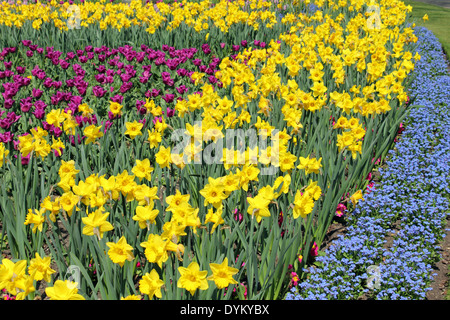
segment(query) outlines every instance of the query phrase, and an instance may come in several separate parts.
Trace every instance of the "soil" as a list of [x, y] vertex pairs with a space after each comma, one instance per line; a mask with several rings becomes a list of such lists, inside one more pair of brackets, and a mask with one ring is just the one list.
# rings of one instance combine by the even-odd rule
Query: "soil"
[[441, 250], [441, 259], [433, 268], [436, 274], [433, 281], [431, 285], [432, 290], [427, 293], [427, 300], [449, 300], [449, 280], [450, 272], [449, 268], [450, 258], [450, 219], [447, 219], [446, 231], [446, 235], [440, 245]]

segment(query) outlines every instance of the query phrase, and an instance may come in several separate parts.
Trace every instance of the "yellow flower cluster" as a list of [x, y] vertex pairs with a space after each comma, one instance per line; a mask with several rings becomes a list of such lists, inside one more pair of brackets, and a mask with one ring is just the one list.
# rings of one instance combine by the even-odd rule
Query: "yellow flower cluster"
[[[178, 269], [180, 276], [177, 282], [177, 287], [187, 289], [193, 296], [197, 290], [207, 290], [209, 287], [208, 280], [213, 281], [219, 290], [227, 287], [231, 284], [235, 284], [239, 283], [232, 277], [240, 270], [228, 266], [228, 260], [226, 257], [221, 264], [213, 263], [209, 264], [212, 273], [209, 277], [206, 270], [200, 270], [200, 267], [198, 263], [194, 261], [190, 263], [188, 267], [179, 267]], [[145, 274], [139, 282], [139, 289], [141, 293], [148, 295], [151, 300], [153, 297], [162, 298], [161, 288], [165, 283], [160, 279], [156, 270], [152, 268], [151, 272]], [[130, 299], [139, 300], [140, 296], [130, 296], [123, 299]]]
[[268, 9], [274, 5], [269, 1], [246, 1], [242, 0], [230, 2], [223, 0], [215, 4], [207, 0], [196, 2], [183, 1], [170, 4], [162, 2], [143, 5], [141, 1], [134, 0], [130, 4], [122, 3], [108, 3], [104, 0], [97, 2], [85, 2], [81, 4], [69, 5], [69, 3], [59, 4], [56, 0], [52, 0], [48, 6], [39, 2], [35, 4], [24, 4], [19, 0], [16, 5], [11, 5], [5, 2], [0, 8], [0, 25], [21, 28], [26, 22], [31, 21], [33, 28], [39, 30], [44, 22], [53, 24], [56, 28], [66, 31], [75, 27], [75, 22], [79, 19], [79, 27], [88, 28], [93, 25], [98, 25], [101, 30], [113, 28], [119, 31], [134, 25], [145, 27], [147, 32], [152, 34], [164, 24], [166, 30], [170, 31], [179, 27], [182, 23], [193, 28], [197, 32], [210, 29], [210, 23], [225, 33], [229, 31], [230, 26], [241, 23], [245, 23], [257, 31], [261, 25], [271, 28], [277, 23], [276, 12]]
[[[51, 282], [51, 275], [56, 272], [50, 267], [51, 261], [51, 257], [46, 257], [42, 258], [39, 253], [35, 253], [35, 258], [32, 259], [27, 267], [27, 260], [22, 260], [15, 262], [9, 259], [3, 259], [0, 265], [0, 290], [6, 289], [9, 294], [15, 296], [16, 300], [22, 300], [35, 291], [35, 281], [40, 281], [42, 280], [48, 283]], [[47, 287], [49, 297], [52, 298], [52, 289]]]
[[[82, 233], [88, 236], [96, 235], [99, 240], [103, 238], [104, 233], [114, 229], [113, 225], [108, 220], [109, 212], [105, 212], [109, 201], [119, 201], [122, 194], [127, 202], [138, 201], [133, 220], [138, 222], [140, 228], [150, 230], [150, 225], [154, 224], [159, 212], [155, 207], [155, 201], [160, 199], [157, 194], [157, 187], [150, 187], [145, 184], [138, 184], [134, 178], [151, 180], [150, 174], [152, 170], [148, 158], [136, 163], [132, 170], [134, 176], [125, 171], [120, 174], [108, 178], [94, 174], [75, 184], [75, 178], [78, 171], [74, 161], [62, 162], [58, 172], [60, 179], [58, 184], [64, 191], [63, 195], [52, 198], [47, 196], [42, 202], [40, 210], [36, 213], [30, 208], [24, 225], [34, 224], [33, 231], [42, 231], [42, 226], [45, 221], [45, 213], [49, 211], [51, 220], [55, 222], [57, 214], [62, 212], [71, 217], [74, 210], [81, 211], [81, 204], [85, 205], [87, 217], [81, 218], [84, 225]], [[194, 233], [201, 224], [198, 214], [199, 209], [191, 206], [189, 194], [182, 194], [177, 190], [177, 194], [165, 198], [166, 206], [165, 211], [172, 214], [170, 220], [164, 223], [161, 234], [150, 233], [145, 242], [140, 243], [148, 262], [155, 263], [161, 268], [163, 263], [167, 261], [170, 252], [174, 252], [181, 261], [184, 253], [184, 248], [179, 239], [186, 234], [186, 227], [193, 227]], [[126, 260], [130, 261], [134, 259], [133, 250], [123, 235], [117, 242], [107, 242], [108, 249], [108, 255], [113, 262], [123, 266]], [[231, 276], [239, 271], [229, 267], [226, 257], [222, 264], [211, 264], [211, 269], [214, 273], [207, 280], [214, 280], [219, 288], [223, 288], [232, 283], [237, 283]], [[140, 280], [141, 293], [161, 298], [160, 288], [163, 283], [154, 269]], [[197, 288], [204, 290], [208, 285], [196, 286], [196, 282], [191, 279], [199, 275], [194, 262], [187, 268], [180, 268], [179, 286], [189, 291], [193, 294]], [[73, 290], [74, 286], [61, 281], [57, 281], [54, 288], [49, 288], [49, 292], [54, 294], [55, 298], [80, 298]], [[205, 223], [214, 222], [211, 232], [220, 224], [225, 221], [220, 218], [222, 207], [220, 205], [220, 213], [209, 214], [205, 219]], [[229, 192], [237, 188], [237, 182], [226, 178], [220, 180], [226, 183], [227, 188], [220, 189], [220, 192]], [[9, 292], [16, 295], [15, 287], [5, 282]], [[45, 271], [42, 267], [40, 273], [46, 272], [44, 276], [48, 278], [53, 270]], [[279, 193], [288, 191], [290, 184], [285, 184]], [[289, 180], [281, 178], [276, 185]], [[9, 267], [8, 259], [3, 264]], [[185, 274], [192, 273], [190, 277]]]
[[362, 153], [362, 140], [365, 135], [365, 131], [362, 127], [357, 118], [348, 119], [345, 117], [340, 117], [332, 128], [336, 129], [338, 128], [348, 130], [337, 136], [337, 145], [340, 152], [346, 148], [351, 151], [353, 159], [356, 159], [357, 153]]
[[31, 134], [26, 134], [19, 137], [19, 149], [23, 157], [27, 157], [30, 153], [35, 152], [36, 156], [40, 156], [43, 160], [52, 150], [56, 151], [61, 156], [61, 149], [65, 148], [64, 144], [59, 138], [57, 139], [52, 138], [52, 143], [50, 144], [44, 137], [48, 136], [48, 132], [40, 127], [30, 129]]
[[[60, 156], [65, 146], [60, 138], [56, 139], [52, 137], [51, 144], [45, 137], [49, 136], [49, 132], [39, 126], [30, 130], [31, 134], [27, 133], [25, 135], [19, 136], [19, 149], [23, 157], [27, 157], [30, 153], [34, 152], [35, 154], [43, 159], [53, 150]], [[75, 120], [75, 118], [71, 113], [71, 111], [66, 111], [59, 109], [51, 109], [46, 115], [45, 119], [48, 124], [60, 129], [65, 133], [70, 135], [74, 135], [78, 124]], [[85, 104], [82, 104], [80, 110], [85, 110], [82, 108], [86, 107], [91, 113], [94, 111]], [[89, 134], [89, 130], [85, 129], [85, 135], [87, 132], [88, 139], [94, 140]]]
[[[175, 107], [184, 133], [191, 137], [184, 149], [176, 150], [163, 139], [167, 128], [172, 129], [164, 119], [157, 120], [148, 131], [147, 141], [157, 169], [183, 169], [189, 162], [198, 161], [208, 146], [217, 146], [227, 129], [255, 129], [260, 139], [273, 142], [265, 147], [255, 146], [236, 150], [221, 146], [222, 155], [216, 163], [222, 163], [224, 171], [216, 177], [209, 176], [206, 184], [199, 187], [200, 198], [194, 201], [190, 194], [177, 188], [175, 193], [162, 198], [157, 186], [151, 187], [153, 172], [152, 159], [137, 160], [132, 170], [109, 176], [93, 174], [78, 182], [75, 161], [62, 161], [58, 172], [60, 180], [57, 185], [64, 192], [60, 195], [50, 195], [42, 200], [39, 209], [29, 209], [24, 225], [32, 225], [33, 232], [42, 231], [46, 212], [53, 223], [60, 212], [71, 219], [76, 211], [84, 212], [82, 233], [96, 241], [115, 228], [110, 217], [114, 202], [125, 201], [134, 205], [130, 221], [149, 233], [141, 244], [147, 261], [162, 267], [172, 254], [181, 262], [186, 250], [182, 240], [190, 228], [195, 235], [199, 229], [206, 229], [212, 234], [226, 224], [226, 200], [236, 193], [245, 196], [247, 213], [258, 222], [272, 215], [270, 207], [287, 194], [293, 197], [290, 207], [294, 219], [305, 218], [314, 211], [315, 203], [323, 196], [319, 181], [311, 180], [300, 189], [290, 193], [292, 172], [299, 169], [302, 177], [320, 175], [323, 170], [322, 157], [302, 146], [315, 130], [340, 130], [335, 141], [323, 141], [337, 145], [339, 152], [350, 151], [353, 159], [362, 153], [365, 134], [364, 119], [388, 112], [395, 103], [408, 100], [402, 82], [414, 68], [414, 62], [421, 58], [404, 49], [406, 45], [417, 40], [410, 27], [398, 28], [405, 20], [405, 12], [410, 9], [400, 2], [394, 1], [396, 5], [379, 3], [381, 23], [376, 29], [368, 24], [367, 4], [363, 0], [333, 1], [319, 0], [314, 2], [319, 8], [313, 16], [307, 16], [303, 13], [288, 13], [280, 20], [289, 30], [263, 48], [249, 48], [238, 53], [235, 59], [223, 58], [216, 76], [223, 85], [223, 90], [216, 90], [203, 79], [203, 74], [195, 73], [191, 77], [202, 92], [188, 95], [187, 99], [176, 101]], [[226, 34], [233, 24], [245, 23], [257, 31], [262, 24], [271, 29], [277, 22], [275, 9], [280, 7], [268, 1], [220, 1], [214, 5], [208, 1], [166, 4], [162, 2], [143, 6], [137, 1], [128, 4], [106, 4], [102, 1], [77, 5], [82, 28], [98, 23], [101, 29], [114, 28], [118, 30], [135, 25], [144, 26], [149, 34], [164, 26], [170, 31], [185, 24], [200, 32], [214, 25]], [[29, 19], [38, 30], [43, 22], [53, 21], [56, 27], [66, 31], [67, 25], [61, 21], [70, 17], [67, 4], [60, 6], [54, 1], [43, 9], [20, 5], [15, 9], [5, 6], [0, 9], [0, 23], [19, 26]], [[221, 265], [210, 264], [213, 275], [207, 278], [207, 271], [201, 271], [197, 261], [178, 269], [180, 276], [177, 285], [192, 293], [209, 288], [207, 280], [214, 280], [219, 289], [236, 282], [232, 277], [238, 270], [229, 267], [226, 258]], [[45, 138], [49, 133], [38, 127], [20, 138], [19, 149], [24, 157], [33, 152], [44, 158], [53, 150], [60, 151], [64, 146], [57, 140], [50, 145]], [[122, 234], [118, 239], [107, 243], [109, 259], [122, 267], [126, 261], [134, 260], [133, 248]], [[76, 122], [72, 115], [59, 110], [53, 110], [46, 115], [46, 121], [68, 134], [75, 135]], [[141, 293], [160, 298], [163, 282], [155, 269], [143, 276], [139, 284]], [[125, 122], [126, 130], [121, 133], [133, 140], [143, 135], [141, 122]], [[94, 143], [102, 136], [101, 126], [91, 125], [84, 128], [85, 144]], [[261, 168], [270, 166], [278, 168], [283, 174], [268, 180], [262, 180]], [[160, 117], [163, 110], [150, 99], [143, 105], [153, 117]], [[75, 295], [66, 291], [67, 284], [59, 282], [55, 284], [56, 296]], [[118, 103], [110, 103], [109, 110], [115, 116], [121, 115], [123, 106]], [[318, 129], [313, 126], [326, 125], [330, 114], [338, 118], [332, 126]], [[84, 103], [79, 108], [86, 117], [94, 111]], [[363, 198], [360, 190], [349, 199], [355, 204]], [[0, 166], [8, 154], [0, 143]], [[155, 226], [163, 214], [159, 210], [165, 212], [161, 230], [155, 231]], [[351, 18], [341, 13], [346, 6]], [[141, 296], [130, 296], [124, 299], [135, 299]]]

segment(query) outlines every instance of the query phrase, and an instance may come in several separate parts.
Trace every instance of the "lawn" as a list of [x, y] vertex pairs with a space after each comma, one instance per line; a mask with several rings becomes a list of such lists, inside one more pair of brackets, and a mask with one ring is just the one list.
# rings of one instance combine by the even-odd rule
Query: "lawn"
[[[450, 55], [450, 10], [439, 6], [433, 5], [415, 1], [405, 0], [404, 3], [413, 7], [412, 14], [413, 18], [415, 21], [416, 25], [423, 26], [427, 28], [433, 32], [442, 44], [448, 58]], [[426, 13], [430, 19], [427, 21], [421, 20]]]

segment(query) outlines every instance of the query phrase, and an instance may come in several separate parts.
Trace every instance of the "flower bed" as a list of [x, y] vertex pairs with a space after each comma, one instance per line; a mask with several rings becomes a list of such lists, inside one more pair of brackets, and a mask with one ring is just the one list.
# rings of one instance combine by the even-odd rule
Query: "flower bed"
[[364, 201], [360, 202], [353, 212], [348, 214], [348, 231], [344, 236], [340, 236], [324, 254], [316, 259], [317, 265], [307, 268], [308, 277], [291, 290], [285, 299], [357, 299], [363, 297], [371, 299], [425, 299], [433, 277], [432, 265], [440, 259], [438, 244], [444, 236], [444, 227], [449, 208], [450, 180], [448, 173], [450, 158], [450, 114], [448, 110], [450, 103], [450, 79], [439, 42], [431, 32], [424, 28], [416, 28], [415, 33], [419, 38], [417, 51], [423, 58], [416, 64], [414, 81], [411, 85], [410, 94], [416, 97], [415, 106], [410, 111], [404, 125], [405, 129], [400, 140], [388, 155], [387, 168], [380, 168], [381, 182], [377, 184], [364, 195]]
[[[408, 23], [408, 8], [400, 1], [370, 5], [360, 0], [351, 6], [341, 1], [314, 1], [314, 6], [299, 2], [285, 9], [282, 3], [252, 1], [188, 2], [142, 6], [140, 0], [125, 4], [105, 4], [103, 0], [96, 4], [87, 3], [69, 8], [68, 4], [0, 6], [0, 26], [3, 46], [0, 67], [2, 108], [0, 154], [0, 211], [2, 248], [6, 248], [0, 271], [0, 287], [18, 299], [39, 297], [57, 299], [64, 297], [94, 299], [144, 298], [149, 299], [281, 299], [288, 293], [292, 272], [300, 274], [321, 245], [337, 209], [352, 208], [361, 199], [367, 176], [379, 160], [383, 160], [393, 143], [400, 124], [405, 115], [409, 77], [421, 55], [411, 53], [417, 39]], [[70, 11], [80, 9], [80, 29]], [[78, 270], [77, 290], [68, 274]], [[374, 21], [376, 17], [384, 21], [383, 27]]]

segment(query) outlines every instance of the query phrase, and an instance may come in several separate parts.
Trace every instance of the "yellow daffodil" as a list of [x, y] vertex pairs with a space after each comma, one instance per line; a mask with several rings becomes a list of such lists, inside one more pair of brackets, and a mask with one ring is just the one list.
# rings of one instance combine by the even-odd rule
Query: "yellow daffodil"
[[187, 268], [183, 267], [179, 267], [178, 270], [181, 276], [178, 280], [177, 285], [179, 288], [183, 288], [190, 292], [193, 296], [197, 289], [203, 290], [207, 290], [209, 287], [206, 277], [207, 277], [207, 271], [200, 271], [200, 268], [197, 262], [193, 261], [195, 262], [191, 262]]
[[155, 223], [155, 220], [158, 214], [159, 214], [159, 210], [153, 208], [154, 206], [153, 202], [149, 202], [149, 204], [145, 206], [137, 206], [136, 209], [136, 213], [132, 218], [133, 220], [138, 221], [139, 225], [140, 228], [143, 229], [147, 228], [149, 230], [151, 224]]
[[296, 191], [294, 202], [293, 215], [294, 219], [297, 219], [300, 215], [300, 217], [305, 218], [310, 213], [311, 213], [314, 207], [314, 201], [311, 195], [311, 194], [306, 192], [302, 194], [299, 189]]
[[102, 126], [96, 126], [93, 124], [86, 127], [83, 132], [84, 134], [87, 138], [85, 141], [86, 146], [87, 144], [95, 142], [97, 138], [99, 138], [103, 136], [103, 132], [100, 131], [101, 127]]
[[247, 213], [253, 217], [255, 217], [257, 222], [259, 223], [261, 221], [262, 217], [268, 217], [271, 215], [268, 207], [270, 202], [270, 200], [265, 198], [262, 194], [259, 194], [253, 198], [251, 197], [247, 197], [247, 200], [249, 204], [249, 206], [247, 210]]
[[142, 160], [136, 160], [136, 164], [132, 169], [132, 173], [141, 180], [144, 178], [150, 181], [151, 179], [151, 173], [152, 173], [154, 169], [150, 165], [150, 160], [148, 159], [144, 159]]
[[363, 191], [359, 190], [353, 194], [350, 198], [350, 199], [354, 206], [355, 205], [357, 204], [359, 200], [364, 200], [363, 197], [362, 192]]
[[103, 213], [102, 207], [91, 213], [87, 212], [87, 217], [83, 217], [82, 222], [86, 225], [83, 227], [82, 234], [90, 236], [95, 235], [100, 240], [103, 236], [104, 232], [110, 231], [114, 229], [111, 223], [107, 221], [108, 215], [109, 217], [109, 212]]
[[168, 252], [170, 251], [177, 252], [177, 245], [170, 240], [165, 240], [159, 235], [154, 234], [150, 234], [147, 241], [140, 243], [141, 247], [145, 248], [144, 254], [149, 262], [153, 263], [157, 263], [160, 268], [162, 267], [162, 263], [166, 262], [168, 258]]
[[56, 271], [52, 269], [50, 265], [51, 263], [51, 257], [48, 256], [43, 258], [40, 257], [39, 253], [35, 253], [35, 258], [31, 259], [30, 264], [28, 270], [29, 273], [33, 275], [33, 279], [37, 281], [43, 280], [47, 282], [51, 282], [51, 275], [56, 272]]
[[28, 213], [25, 220], [24, 225], [28, 225], [32, 224], [33, 225], [32, 232], [35, 233], [38, 229], [41, 233], [43, 228], [43, 223], [45, 222], [45, 218], [43, 214], [45, 213], [46, 209], [44, 208], [40, 208], [40, 210], [38, 210], [28, 209]]
[[148, 295], [149, 299], [152, 299], [154, 296], [158, 298], [162, 298], [161, 289], [161, 288], [164, 284], [164, 283], [160, 278], [156, 270], [152, 269], [150, 273], [146, 273], [139, 282], [139, 289], [142, 294], [144, 294]]
[[137, 121], [132, 121], [134, 122], [126, 122], [125, 124], [126, 128], [125, 135], [129, 135], [129, 136], [132, 140], [136, 138], [137, 136], [142, 135], [141, 128], [142, 130], [143, 125], [144, 124]]
[[239, 272], [239, 270], [235, 268], [228, 266], [228, 258], [225, 258], [221, 264], [210, 263], [210, 267], [213, 274], [206, 279], [209, 280], [213, 280], [219, 290], [227, 287], [231, 284], [235, 284], [239, 283], [232, 276]]
[[67, 280], [63, 281], [61, 280], [57, 280], [52, 287], [47, 287], [45, 290], [46, 295], [52, 300], [86, 300], [82, 295], [78, 294], [77, 283]]
[[132, 252], [133, 251], [133, 247], [128, 244], [124, 236], [122, 236], [118, 241], [117, 243], [112, 242], [108, 242], [105, 244], [109, 247], [108, 254], [108, 255], [113, 262], [119, 264], [122, 268], [126, 260], [131, 261], [135, 258]]

